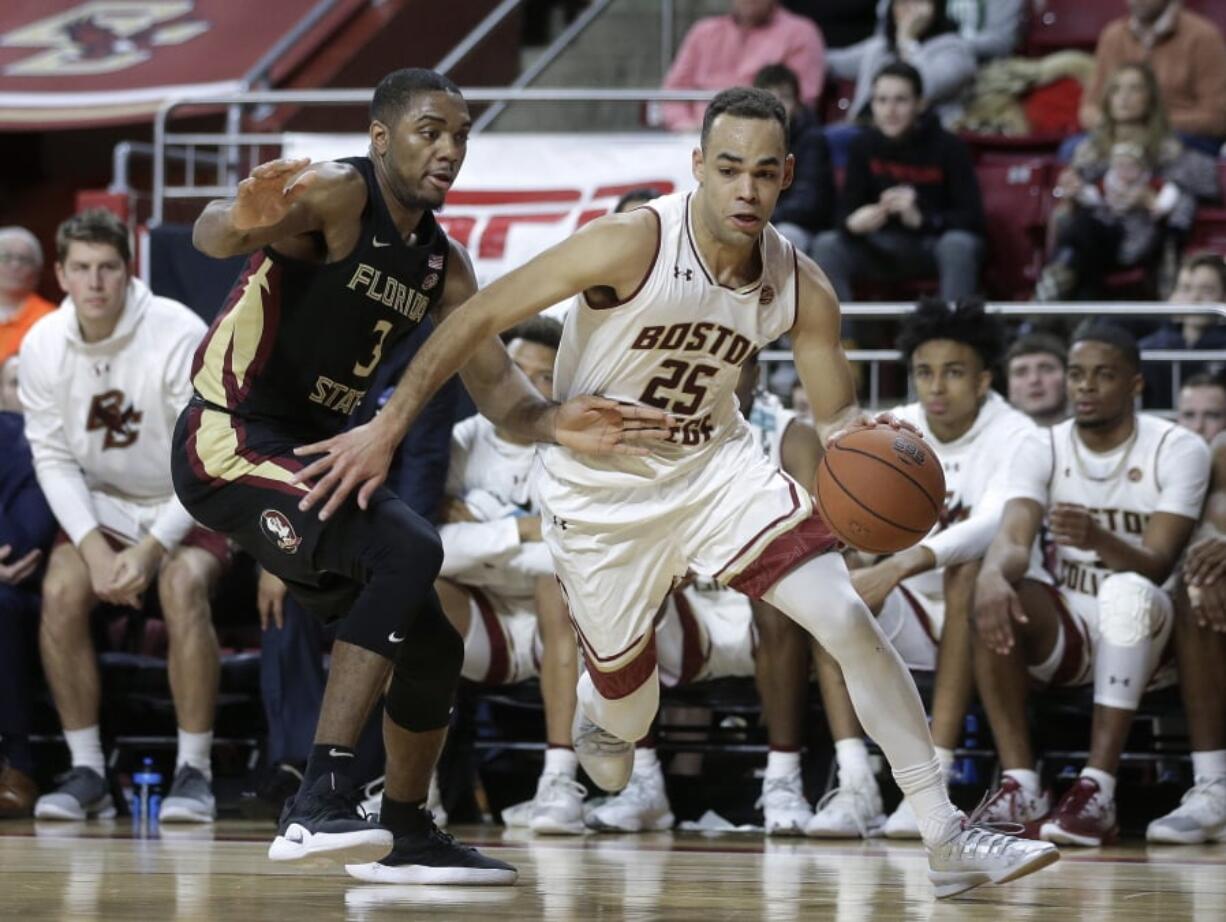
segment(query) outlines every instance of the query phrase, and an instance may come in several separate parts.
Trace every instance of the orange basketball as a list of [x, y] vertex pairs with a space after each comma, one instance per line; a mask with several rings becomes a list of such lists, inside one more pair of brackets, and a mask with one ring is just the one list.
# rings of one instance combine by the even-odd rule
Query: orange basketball
[[816, 497], [822, 518], [841, 541], [862, 551], [878, 554], [898, 552], [915, 544], [931, 530], [944, 504], [945, 481], [940, 461], [928, 443], [912, 433], [886, 426], [857, 430], [845, 434], [829, 447], [817, 472]]

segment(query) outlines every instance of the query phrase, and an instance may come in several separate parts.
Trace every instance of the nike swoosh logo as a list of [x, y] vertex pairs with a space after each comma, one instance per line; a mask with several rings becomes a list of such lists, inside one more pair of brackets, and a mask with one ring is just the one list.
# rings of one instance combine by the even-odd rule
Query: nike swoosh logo
[[329, 756], [334, 758], [341, 757], [354, 757], [356, 753], [350, 752], [346, 752], [340, 751], [334, 748], [329, 748]]
[[386, 247], [392, 244], [389, 242], [382, 242], [376, 237], [372, 239], [372, 245], [376, 248], [381, 248]]
[[398, 636], [396, 632], [392, 631], [388, 636], [388, 642], [395, 644], [400, 643], [406, 638], [403, 636]]

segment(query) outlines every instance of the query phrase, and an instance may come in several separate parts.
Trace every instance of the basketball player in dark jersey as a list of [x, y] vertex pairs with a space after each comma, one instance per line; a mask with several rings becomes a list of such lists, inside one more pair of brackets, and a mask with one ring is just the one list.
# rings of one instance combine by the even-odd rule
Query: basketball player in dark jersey
[[[290, 861], [319, 857], [345, 862], [350, 874], [366, 880], [415, 883], [513, 883], [517, 871], [439, 833], [424, 805], [430, 774], [444, 739], [463, 656], [463, 641], [445, 618], [432, 588], [443, 555], [436, 531], [381, 485], [362, 492], [358, 503], [335, 504], [319, 516], [300, 507], [311, 486], [295, 482], [304, 465], [294, 448], [339, 434], [363, 398], [380, 358], [430, 314], [440, 319], [475, 293], [475, 279], [466, 251], [445, 236], [434, 218], [465, 157], [470, 121], [465, 101], [451, 81], [429, 70], [395, 71], [379, 83], [372, 100], [369, 156], [319, 164], [282, 160], [262, 165], [240, 184], [235, 200], [211, 202], [194, 226], [194, 243], [212, 257], [252, 253], [194, 360], [194, 397], [179, 419], [173, 463], [176, 491], [194, 518], [231, 537], [288, 586], [304, 605], [326, 619], [341, 618], [314, 746], [300, 791], [286, 806], [269, 858]], [[484, 415], [527, 439], [561, 442], [580, 451], [645, 453], [644, 443], [667, 436], [667, 417], [588, 396], [558, 406], [542, 399], [493, 337], [473, 351], [462, 378]], [[358, 817], [360, 794], [349, 776], [357, 734], [385, 688], [386, 788], [377, 826]]]

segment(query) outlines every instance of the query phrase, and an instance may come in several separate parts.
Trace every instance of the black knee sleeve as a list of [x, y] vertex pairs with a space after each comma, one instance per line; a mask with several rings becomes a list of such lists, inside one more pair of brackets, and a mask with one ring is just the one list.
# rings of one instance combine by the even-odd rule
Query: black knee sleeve
[[464, 650], [463, 639], [444, 614], [436, 594], [432, 590], [396, 653], [392, 677], [386, 699], [386, 713], [398, 725], [412, 732], [426, 732], [442, 728], [448, 725], [463, 662]]
[[433, 583], [442, 565], [442, 545], [437, 533], [431, 525], [399, 502], [384, 502], [373, 508], [365, 520], [357, 520], [351, 533], [328, 538], [350, 542], [355, 547], [353, 568], [345, 575], [364, 584], [349, 613], [341, 622], [336, 638], [396, 660], [429, 597], [433, 595]]

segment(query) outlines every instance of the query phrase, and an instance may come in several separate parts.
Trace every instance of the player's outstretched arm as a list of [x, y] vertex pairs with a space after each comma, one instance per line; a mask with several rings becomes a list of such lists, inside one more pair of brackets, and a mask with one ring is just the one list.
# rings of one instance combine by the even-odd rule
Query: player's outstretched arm
[[262, 247], [315, 231], [326, 231], [330, 220], [347, 210], [359, 214], [365, 202], [365, 185], [358, 173], [346, 165], [329, 162], [313, 164], [307, 158], [274, 160], [255, 167], [249, 176], [240, 182], [234, 199], [211, 201], [193, 226], [193, 244], [202, 252], [217, 259], [249, 253]]
[[[599, 219], [471, 297], [446, 317], [413, 359], [383, 411], [374, 420], [328, 440], [297, 449], [299, 455], [323, 454], [296, 475], [296, 481], [314, 484], [300, 506], [305, 510], [326, 500], [319, 516], [326, 519], [355, 488], [362, 508], [386, 475], [392, 453], [419, 412], [438, 388], [503, 331], [551, 306], [588, 289], [605, 288], [628, 298], [649, 271], [658, 245], [658, 227], [654, 215], [643, 210]], [[530, 406], [512, 396], [506, 412], [523, 414], [513, 425], [538, 441], [558, 441], [580, 451], [642, 453], [646, 450], [633, 441], [666, 437], [667, 414], [645, 407], [625, 407], [596, 396], [581, 397], [557, 407], [534, 396]], [[503, 352], [496, 362], [486, 350], [489, 366], [483, 373], [478, 362], [476, 377], [488, 376], [477, 388], [486, 389], [501, 373], [497, 366], [508, 360]]]
[[811, 259], [800, 254], [797, 269], [799, 273], [797, 315], [791, 333], [796, 369], [811, 404], [816, 428], [823, 444], [828, 444], [847, 429], [884, 424], [918, 433], [914, 426], [885, 412], [873, 417], [862, 412], [857, 403], [853, 376], [841, 340], [841, 314], [837, 298], [827, 278]]

